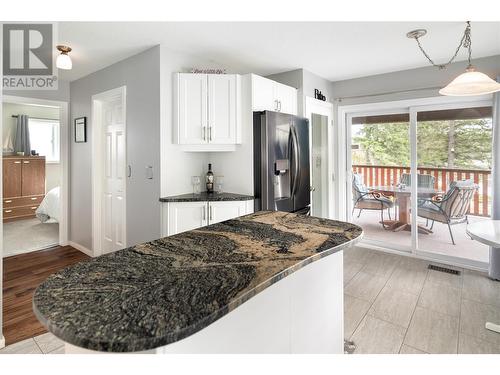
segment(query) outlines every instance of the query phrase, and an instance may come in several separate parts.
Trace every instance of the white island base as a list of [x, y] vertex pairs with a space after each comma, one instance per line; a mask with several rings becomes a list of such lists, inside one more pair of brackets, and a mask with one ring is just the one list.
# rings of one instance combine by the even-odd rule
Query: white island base
[[[344, 354], [343, 323], [343, 251], [341, 250], [309, 264], [272, 285], [221, 318], [200, 331], [180, 341], [141, 353], [315, 353]], [[66, 353], [102, 353], [81, 348], [67, 343], [65, 349]]]

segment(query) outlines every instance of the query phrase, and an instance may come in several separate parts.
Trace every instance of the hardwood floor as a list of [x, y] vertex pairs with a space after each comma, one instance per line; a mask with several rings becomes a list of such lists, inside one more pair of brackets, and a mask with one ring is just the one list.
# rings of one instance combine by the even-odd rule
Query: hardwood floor
[[61, 269], [90, 258], [81, 252], [69, 246], [62, 247], [58, 246], [50, 249], [4, 258], [3, 303], [3, 332], [7, 345], [42, 334], [47, 332], [35, 316], [32, 310], [32, 299], [35, 288], [50, 275]]

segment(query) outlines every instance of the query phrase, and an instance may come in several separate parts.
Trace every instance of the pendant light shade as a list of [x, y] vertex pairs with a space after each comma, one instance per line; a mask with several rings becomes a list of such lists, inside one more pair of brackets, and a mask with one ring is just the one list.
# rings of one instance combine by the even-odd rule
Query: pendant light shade
[[457, 77], [450, 83], [439, 91], [440, 95], [453, 96], [469, 96], [489, 94], [500, 91], [500, 84], [489, 77], [486, 74], [476, 71], [473, 66], [469, 66], [466, 71]]
[[61, 54], [57, 56], [56, 63], [57, 68], [61, 69], [68, 70], [72, 69], [72, 61], [69, 55], [68, 54], [72, 49], [67, 46], [59, 45], [56, 47], [61, 53]]

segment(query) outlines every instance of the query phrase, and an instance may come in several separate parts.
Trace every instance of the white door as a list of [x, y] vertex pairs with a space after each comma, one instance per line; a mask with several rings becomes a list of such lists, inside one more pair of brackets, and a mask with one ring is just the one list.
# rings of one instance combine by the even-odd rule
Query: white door
[[208, 114], [207, 106], [208, 102], [207, 95], [207, 74], [198, 74], [180, 73], [178, 76], [178, 85], [179, 85], [177, 106], [179, 123], [179, 144], [206, 144], [208, 141], [208, 132], [207, 125], [208, 121], [207, 112]]
[[274, 87], [274, 96], [278, 103], [278, 111], [284, 113], [296, 115], [297, 113], [297, 90], [292, 87], [278, 83], [276, 83]]
[[208, 205], [206, 201], [202, 202], [174, 202], [168, 203], [168, 236], [172, 235], [208, 225], [208, 218], [207, 209]]
[[276, 99], [274, 96], [274, 88], [275, 82], [269, 79], [255, 75], [252, 75], [252, 103], [253, 111], [266, 111], [264, 110], [277, 111], [278, 109], [278, 104]]
[[103, 118], [104, 144], [103, 190], [102, 207], [102, 221], [103, 225], [102, 238], [102, 243], [103, 253], [107, 253], [121, 249], [126, 247], [126, 197], [125, 193], [126, 185], [126, 144], [125, 121], [123, 102], [120, 98], [109, 102], [103, 102], [102, 109]]
[[218, 144], [236, 144], [237, 115], [237, 75], [208, 75], [208, 139], [209, 143]]
[[224, 201], [222, 202], [209, 202], [209, 224], [214, 224], [220, 222], [238, 217], [247, 214], [247, 208], [246, 201]]

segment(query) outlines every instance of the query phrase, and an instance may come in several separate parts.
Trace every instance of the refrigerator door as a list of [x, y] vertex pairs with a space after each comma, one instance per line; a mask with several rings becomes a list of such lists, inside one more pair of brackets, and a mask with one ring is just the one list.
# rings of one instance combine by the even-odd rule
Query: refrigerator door
[[297, 117], [293, 117], [293, 121], [291, 129], [292, 149], [290, 162], [292, 166], [291, 168], [293, 209], [293, 211], [300, 211], [302, 212], [310, 206], [310, 173], [309, 136], [309, 124], [307, 119]]
[[254, 164], [255, 196], [256, 194], [255, 207], [256, 210], [276, 210], [290, 212], [294, 210], [294, 201], [292, 197], [292, 184], [291, 157], [293, 116], [275, 112], [266, 111], [264, 112], [254, 113]]

